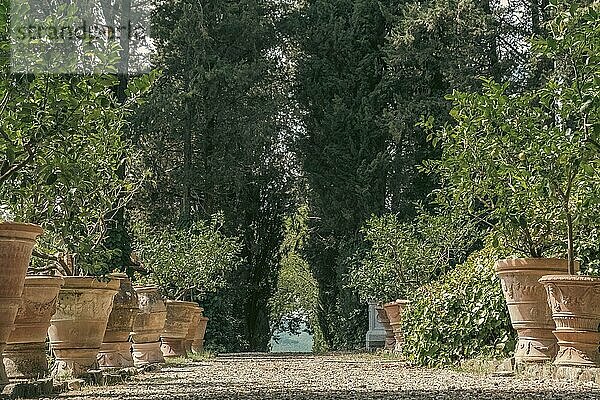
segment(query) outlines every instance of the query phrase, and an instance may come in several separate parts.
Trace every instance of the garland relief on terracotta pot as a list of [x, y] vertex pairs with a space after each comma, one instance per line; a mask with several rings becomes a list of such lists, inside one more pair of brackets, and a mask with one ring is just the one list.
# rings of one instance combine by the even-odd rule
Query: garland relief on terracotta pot
[[89, 370], [98, 368], [97, 358], [105, 333], [109, 316], [112, 310], [113, 298], [119, 288], [119, 280], [100, 281], [92, 277], [70, 277], [65, 277], [64, 285], [59, 292], [57, 310], [51, 321], [51, 325], [48, 331], [52, 351], [55, 357], [55, 362], [52, 372], [52, 376], [59, 377], [79, 377], [85, 374]]
[[164, 363], [164, 358], [162, 354], [160, 338], [165, 326], [167, 313], [166, 306], [157, 286], [142, 286], [134, 288], [138, 297], [138, 310], [135, 319], [132, 333], [133, 349], [132, 354], [135, 366], [141, 366], [158, 363]]
[[552, 274], [568, 274], [567, 261], [563, 259], [507, 259], [496, 262], [496, 270], [501, 282], [502, 289], [506, 300], [513, 328], [517, 331], [518, 340], [515, 352], [515, 361], [519, 363], [524, 362], [546, 362], [554, 360], [558, 347], [556, 339], [552, 332], [555, 327], [547, 300], [545, 288], [538, 281], [542, 276]]
[[14, 322], [20, 306], [23, 292], [26, 273], [37, 237], [43, 233], [41, 227], [31, 224], [14, 223], [2, 222], [0, 226], [0, 389], [8, 383], [2, 355], [14, 327]]
[[58, 292], [64, 281], [62, 277], [42, 276], [26, 276], [22, 302], [15, 320], [15, 328], [8, 339], [8, 343], [4, 351], [4, 363], [9, 379], [29, 379], [42, 378], [48, 374], [48, 364], [46, 352], [46, 339], [51, 317], [56, 311]]

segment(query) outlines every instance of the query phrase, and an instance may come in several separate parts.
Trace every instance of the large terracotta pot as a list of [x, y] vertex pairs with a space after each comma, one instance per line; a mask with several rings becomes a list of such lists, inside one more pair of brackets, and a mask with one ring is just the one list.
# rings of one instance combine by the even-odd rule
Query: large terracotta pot
[[395, 341], [394, 352], [401, 352], [404, 341], [404, 335], [402, 329], [402, 316], [403, 312], [407, 306], [411, 302], [407, 300], [396, 300], [396, 301], [384, 304], [383, 306], [384, 308], [390, 324], [393, 330]]
[[496, 271], [500, 278], [503, 291], [506, 299], [513, 328], [517, 331], [518, 341], [515, 351], [515, 362], [545, 362], [553, 360], [557, 351], [556, 337], [551, 333], [555, 327], [547, 301], [545, 289], [538, 281], [543, 275], [558, 274], [564, 274], [568, 273], [567, 261], [563, 259], [507, 259], [496, 262]]
[[196, 305], [193, 310], [193, 315], [189, 327], [188, 332], [184, 341], [184, 348], [187, 354], [192, 354], [192, 347], [194, 340], [196, 336], [196, 332], [198, 328], [200, 319], [202, 316], [203, 310], [200, 306]]
[[138, 312], [135, 318], [133, 330], [131, 336], [133, 343], [133, 357], [135, 366], [142, 366], [157, 363], [162, 363], [165, 361], [162, 354], [160, 338], [161, 334], [164, 329], [167, 313], [166, 306], [156, 286], [135, 287], [138, 298]]
[[48, 374], [48, 365], [45, 344], [51, 317], [56, 311], [57, 298], [59, 290], [63, 283], [63, 278], [47, 276], [26, 276], [21, 306], [15, 320], [15, 328], [8, 339], [8, 343], [4, 351], [4, 363], [8, 377], [14, 379], [29, 379], [42, 378]]
[[119, 288], [120, 282], [114, 279], [104, 281], [100, 281], [92, 277], [65, 277], [65, 283], [59, 292], [57, 309], [56, 313], [51, 319], [51, 325], [48, 331], [52, 350], [56, 358], [52, 372], [52, 376], [69, 376], [78, 377], [84, 375], [88, 370], [97, 368], [97, 356], [102, 343], [114, 297]]
[[111, 277], [118, 280], [120, 284], [119, 290], [113, 300], [112, 310], [109, 317], [104, 337], [98, 356], [98, 364], [101, 369], [124, 368], [135, 366], [131, 353], [131, 345], [129, 339], [138, 310], [138, 297], [128, 277], [124, 274], [112, 274]]
[[8, 383], [3, 361], [2, 354], [14, 326], [14, 321], [20, 306], [26, 273], [36, 238], [44, 232], [39, 226], [31, 224], [11, 223], [0, 223], [0, 388]]
[[378, 322], [380, 322], [383, 327], [385, 331], [385, 341], [384, 350], [394, 350], [396, 342], [395, 336], [394, 335], [394, 331], [391, 325], [388, 317], [386, 311], [382, 305], [376, 306], [377, 318]]
[[195, 334], [194, 339], [192, 343], [191, 350], [193, 354], [198, 354], [204, 352], [204, 338], [207, 326], [208, 320], [210, 320], [206, 317], [202, 316], [199, 318], [199, 322], [195, 330]]
[[598, 330], [600, 323], [600, 278], [594, 278], [586, 276], [551, 275], [542, 277], [539, 282], [545, 286], [548, 300], [556, 327], [553, 332], [558, 341], [559, 348], [554, 364], [561, 366], [583, 366], [600, 367], [600, 334]]
[[161, 336], [162, 345], [161, 350], [165, 358], [172, 357], [182, 357], [186, 356], [184, 342], [188, 333], [197, 304], [193, 302], [167, 300], [166, 304], [167, 308], [167, 317], [164, 330]]

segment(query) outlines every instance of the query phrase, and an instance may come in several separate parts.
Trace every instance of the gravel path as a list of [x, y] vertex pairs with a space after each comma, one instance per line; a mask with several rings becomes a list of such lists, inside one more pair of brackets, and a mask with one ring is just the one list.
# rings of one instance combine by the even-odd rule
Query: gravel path
[[485, 376], [456, 371], [406, 368], [401, 363], [380, 359], [325, 356], [321, 357], [249, 358], [220, 358], [178, 366], [170, 366], [157, 373], [142, 375], [125, 385], [106, 387], [88, 387], [79, 392], [73, 392], [62, 395], [60, 399], [115, 399], [149, 400], [158, 399], [260, 399], [273, 400], [296, 399], [359, 399], [363, 400], [420, 399], [432, 400], [445, 399], [600, 399], [600, 387], [594, 384], [573, 384], [555, 381], [525, 380], [521, 378]]

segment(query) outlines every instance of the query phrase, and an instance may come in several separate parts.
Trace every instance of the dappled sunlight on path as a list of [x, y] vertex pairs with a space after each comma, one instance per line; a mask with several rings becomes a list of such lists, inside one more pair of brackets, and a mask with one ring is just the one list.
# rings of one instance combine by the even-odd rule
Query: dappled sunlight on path
[[485, 376], [456, 371], [407, 368], [393, 360], [343, 356], [339, 357], [268, 357], [218, 358], [212, 360], [165, 368], [161, 372], [145, 375], [128, 384], [119, 386], [86, 388], [81, 392], [64, 394], [61, 399], [125, 399], [140, 400], [163, 399], [262, 399], [273, 400], [296, 399], [362, 399], [366, 400], [397, 399], [559, 399], [600, 399], [600, 388], [596, 385], [571, 384], [557, 381], [525, 380], [518, 378]]

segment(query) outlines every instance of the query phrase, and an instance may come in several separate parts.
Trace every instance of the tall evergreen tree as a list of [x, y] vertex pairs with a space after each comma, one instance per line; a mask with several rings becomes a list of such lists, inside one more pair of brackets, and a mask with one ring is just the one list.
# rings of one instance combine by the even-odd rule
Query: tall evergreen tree
[[456, 89], [477, 90], [480, 84], [477, 77], [501, 75], [504, 68], [499, 64], [497, 52], [495, 23], [487, 0], [432, 0], [418, 3], [407, 2], [395, 14], [389, 13], [394, 22], [385, 47], [386, 57], [388, 90], [394, 94], [386, 113], [390, 131], [390, 167], [388, 177], [387, 210], [396, 213], [404, 220], [410, 221], [417, 211], [416, 204], [427, 200], [427, 196], [436, 186], [435, 180], [418, 169], [424, 160], [437, 157], [435, 150], [427, 140], [427, 134], [416, 125], [424, 117], [433, 116], [438, 124], [443, 124], [449, 120], [450, 103], [444, 97]]
[[228, 330], [211, 335], [223, 350], [266, 350], [270, 337], [268, 301], [275, 289], [278, 266], [278, 251], [282, 238], [283, 217], [290, 208], [288, 193], [290, 183], [282, 140], [286, 137], [284, 81], [279, 68], [278, 38], [275, 30], [274, 9], [268, 0], [217, 0], [205, 1], [189, 0], [175, 1], [168, 0], [160, 2], [155, 13], [153, 29], [155, 33], [158, 56], [156, 63], [163, 73], [145, 109], [139, 114], [138, 125], [147, 165], [152, 171], [155, 183], [147, 187], [139, 204], [149, 222], [157, 227], [167, 224], [186, 226], [193, 220], [206, 219], [216, 212], [224, 212], [225, 234], [242, 237], [244, 264], [229, 277], [230, 285], [213, 298], [202, 300], [209, 303], [206, 311], [213, 321], [212, 328]]
[[297, 71], [296, 97], [305, 114], [303, 121], [305, 133], [299, 142], [299, 149], [309, 188], [309, 206], [312, 214], [311, 223], [312, 234], [308, 248], [310, 264], [319, 283], [320, 303], [319, 319], [324, 338], [330, 348], [362, 347], [363, 333], [360, 328], [365, 317], [364, 310], [357, 297], [344, 284], [349, 267], [360, 244], [359, 231], [364, 221], [373, 213], [380, 213], [384, 210], [386, 187], [386, 159], [387, 131], [381, 117], [390, 97], [384, 86], [385, 68], [383, 46], [389, 29], [378, 0], [310, 0], [298, 13], [296, 36], [300, 47]]

